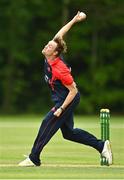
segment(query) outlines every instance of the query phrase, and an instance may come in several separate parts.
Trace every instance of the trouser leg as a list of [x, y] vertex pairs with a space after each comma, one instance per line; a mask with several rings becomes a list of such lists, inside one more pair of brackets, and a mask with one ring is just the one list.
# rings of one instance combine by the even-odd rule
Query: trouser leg
[[88, 132], [84, 130], [78, 128], [74, 128], [73, 113], [71, 110], [69, 114], [68, 112], [68, 115], [66, 115], [62, 118], [65, 118], [64, 122], [61, 127], [62, 134], [65, 139], [79, 143], [90, 146], [94, 148], [100, 152], [101, 153], [103, 149], [104, 143], [104, 141], [97, 139], [95, 136]]
[[62, 133], [64, 138], [68, 140], [72, 141], [86, 145], [88, 145], [94, 148], [100, 152], [101, 153], [103, 149], [104, 143], [103, 141], [98, 139], [93, 135], [88, 132], [78, 128], [73, 129], [67, 128], [69, 127], [64, 124], [61, 128]]
[[52, 135], [59, 129], [57, 128], [55, 129], [56, 124], [57, 120], [57, 118], [52, 114], [55, 112], [51, 111], [46, 115], [46, 116], [42, 122], [41, 127], [40, 125], [39, 131], [34, 143], [31, 153], [29, 156], [32, 161], [37, 165], [39, 165], [40, 161], [40, 154], [42, 150], [45, 145], [50, 139], [51, 136], [52, 138]]

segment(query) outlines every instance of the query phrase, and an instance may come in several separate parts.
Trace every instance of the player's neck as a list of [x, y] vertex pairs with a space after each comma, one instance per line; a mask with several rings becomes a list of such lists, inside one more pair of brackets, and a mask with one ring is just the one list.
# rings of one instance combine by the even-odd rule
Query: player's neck
[[46, 56], [46, 59], [50, 61], [49, 62], [55, 61], [54, 60], [58, 57], [54, 56]]

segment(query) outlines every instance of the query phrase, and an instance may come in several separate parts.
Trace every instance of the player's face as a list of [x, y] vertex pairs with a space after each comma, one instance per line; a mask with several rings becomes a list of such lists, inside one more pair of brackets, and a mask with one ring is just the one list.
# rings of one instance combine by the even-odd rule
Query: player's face
[[44, 55], [48, 57], [52, 56], [56, 54], [57, 54], [56, 47], [57, 47], [57, 43], [55, 41], [51, 40], [52, 41], [49, 41], [47, 45], [43, 48], [42, 53]]

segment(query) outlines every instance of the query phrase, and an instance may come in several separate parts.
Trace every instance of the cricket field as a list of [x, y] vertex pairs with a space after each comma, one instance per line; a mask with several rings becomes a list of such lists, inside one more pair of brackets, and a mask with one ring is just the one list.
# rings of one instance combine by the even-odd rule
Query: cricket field
[[[124, 117], [115, 116], [111, 117], [110, 122], [110, 138], [114, 157], [114, 161], [113, 165], [109, 166], [100, 166], [100, 156], [98, 152], [92, 148], [87, 146], [65, 140], [63, 138], [59, 130], [44, 149], [41, 156], [42, 161], [42, 165], [39, 167], [18, 167], [18, 163], [24, 159], [23, 154], [29, 154], [33, 143], [40, 125], [42, 118], [40, 115], [16, 115], [14, 116], [0, 116], [0, 179], [53, 179], [51, 180], [58, 179], [124, 179]], [[75, 116], [75, 127], [81, 128], [92, 133], [100, 139], [100, 123], [99, 116]]]

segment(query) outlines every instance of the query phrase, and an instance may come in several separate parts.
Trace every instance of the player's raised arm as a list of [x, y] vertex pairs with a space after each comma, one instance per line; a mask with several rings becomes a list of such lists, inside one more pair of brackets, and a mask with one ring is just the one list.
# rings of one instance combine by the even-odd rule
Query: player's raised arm
[[69, 21], [66, 25], [62, 27], [54, 37], [53, 39], [57, 38], [60, 37], [58, 38], [63, 38], [64, 36], [70, 29], [75, 23], [85, 20], [86, 16], [86, 14], [82, 12], [78, 11], [78, 13], [74, 16], [72, 20]]

